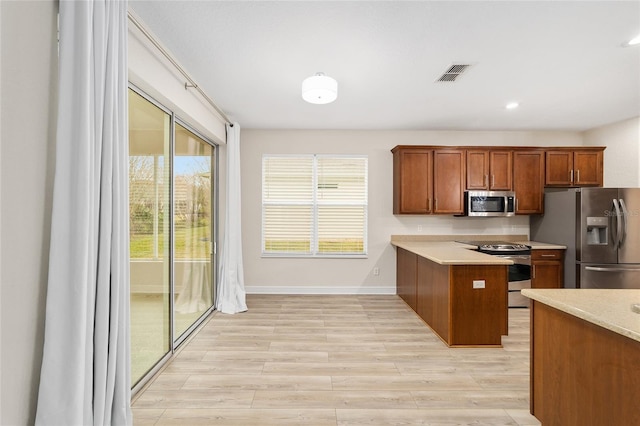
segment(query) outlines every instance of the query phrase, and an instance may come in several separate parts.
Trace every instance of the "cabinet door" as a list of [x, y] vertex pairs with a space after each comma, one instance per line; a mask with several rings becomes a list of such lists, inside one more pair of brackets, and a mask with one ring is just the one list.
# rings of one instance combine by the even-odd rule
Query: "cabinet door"
[[431, 213], [432, 201], [432, 151], [428, 150], [410, 149], [408, 150], [399, 150], [394, 153], [394, 197], [393, 214], [426, 214]]
[[396, 284], [397, 290], [397, 295], [401, 297], [414, 311], [417, 311], [416, 299], [417, 295], [416, 291], [417, 287], [417, 262], [418, 256], [415, 254], [399, 247], [397, 249], [397, 280]]
[[433, 213], [444, 214], [462, 214], [464, 207], [463, 203], [465, 175], [465, 151], [461, 150], [435, 150], [433, 159], [434, 169], [434, 200]]
[[490, 168], [489, 157], [489, 152], [484, 150], [468, 150], [466, 153], [466, 188], [469, 190], [487, 190], [489, 182], [489, 172]]
[[535, 214], [544, 212], [543, 206], [544, 184], [544, 151], [515, 151], [513, 157], [513, 185], [516, 197], [516, 214]]
[[490, 151], [490, 166], [489, 187], [492, 190], [512, 190], [512, 151]]
[[564, 250], [548, 249], [543, 250], [532, 250], [531, 254], [532, 272], [532, 288], [562, 288], [564, 285]]
[[552, 150], [546, 152], [546, 162], [545, 185], [550, 186], [570, 187], [571, 186], [603, 186], [603, 151], [583, 150], [569, 150], [557, 151]]
[[574, 177], [573, 174], [573, 151], [546, 151], [546, 162], [545, 185], [548, 186], [572, 186]]
[[563, 272], [562, 263], [557, 261], [539, 261], [533, 262], [532, 269], [532, 288], [561, 288], [563, 280]]
[[574, 181], [574, 185], [579, 186], [603, 186], [603, 151], [574, 151], [573, 158]]

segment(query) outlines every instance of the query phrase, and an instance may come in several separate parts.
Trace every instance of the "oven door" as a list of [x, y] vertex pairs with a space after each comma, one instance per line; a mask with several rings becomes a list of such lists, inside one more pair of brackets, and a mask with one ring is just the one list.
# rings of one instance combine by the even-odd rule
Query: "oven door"
[[497, 255], [499, 257], [514, 261], [514, 264], [508, 266], [508, 306], [511, 308], [526, 308], [530, 306], [529, 299], [521, 294], [521, 290], [527, 288], [531, 288], [531, 259], [530, 255]]

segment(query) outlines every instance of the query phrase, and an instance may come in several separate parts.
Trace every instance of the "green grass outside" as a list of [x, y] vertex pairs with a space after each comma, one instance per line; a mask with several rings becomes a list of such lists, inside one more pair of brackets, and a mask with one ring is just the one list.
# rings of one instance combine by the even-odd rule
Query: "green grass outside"
[[[210, 229], [208, 225], [193, 228], [179, 227], [175, 227], [175, 239], [174, 246], [176, 259], [205, 259], [209, 257], [210, 245]], [[153, 234], [135, 234], [130, 236], [130, 259], [149, 259], [154, 258], [154, 239]], [[159, 235], [158, 248], [159, 257], [163, 256], [165, 240], [162, 234]]]
[[[175, 227], [175, 259], [203, 259], [208, 258], [209, 250], [209, 240], [210, 232], [208, 225], [193, 228]], [[154, 259], [154, 239], [152, 234], [135, 234], [130, 236], [130, 259]], [[362, 253], [364, 248], [363, 240], [321, 240], [319, 244], [319, 253]], [[265, 252], [278, 253], [286, 252], [293, 253], [304, 253], [310, 251], [310, 241], [292, 241], [272, 240], [266, 242]], [[160, 234], [158, 244], [159, 257], [163, 257], [165, 240]]]

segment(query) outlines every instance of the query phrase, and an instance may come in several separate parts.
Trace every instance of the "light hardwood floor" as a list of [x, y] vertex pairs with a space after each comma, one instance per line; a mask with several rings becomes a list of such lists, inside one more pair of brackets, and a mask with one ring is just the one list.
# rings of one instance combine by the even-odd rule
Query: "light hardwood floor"
[[509, 337], [503, 337], [503, 348], [448, 348], [398, 296], [304, 296], [248, 295], [249, 312], [233, 315], [216, 313], [179, 353], [145, 391], [137, 395], [133, 405], [135, 425], [339, 425], [540, 425], [529, 413], [529, 310], [511, 309], [509, 315]]

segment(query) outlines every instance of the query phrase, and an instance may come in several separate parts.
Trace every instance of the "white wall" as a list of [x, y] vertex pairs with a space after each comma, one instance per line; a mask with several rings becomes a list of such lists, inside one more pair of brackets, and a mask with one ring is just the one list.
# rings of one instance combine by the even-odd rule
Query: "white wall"
[[[205, 136], [220, 144], [226, 142], [225, 129], [225, 121], [215, 109], [194, 88], [185, 88], [186, 78], [180, 72], [158, 49], [149, 39], [146, 34], [130, 20], [128, 27], [128, 65], [129, 81], [169, 109], [178, 117], [186, 121]], [[144, 30], [158, 44], [165, 50], [158, 39], [145, 26]], [[144, 23], [133, 12], [129, 11], [135, 21], [144, 27]]]
[[604, 155], [604, 187], [640, 187], [640, 117], [637, 117], [590, 130], [583, 133], [584, 145], [601, 146], [607, 146]]
[[57, 78], [57, 45], [56, 30], [57, 0], [20, 2], [0, 2], [1, 25], [1, 140], [0, 195], [2, 210], [0, 226], [2, 233], [0, 249], [1, 339], [1, 391], [0, 425], [21, 425], [32, 424], [34, 420], [42, 352], [50, 225], [54, 164], [55, 113]]
[[[396, 145], [469, 145], [560, 146], [582, 146], [581, 134], [575, 132], [405, 131], [356, 131], [242, 130], [241, 139], [243, 230], [243, 250], [245, 270], [245, 283], [248, 292], [319, 293], [395, 293], [395, 250], [389, 243], [391, 234], [529, 234], [529, 216], [520, 216], [513, 218], [458, 218], [451, 216], [393, 216], [392, 211], [392, 155], [390, 150]], [[275, 154], [327, 153], [334, 154], [366, 154], [369, 158], [369, 202], [368, 247], [369, 255], [367, 259], [329, 259], [261, 258], [261, 158], [264, 153]], [[375, 277], [372, 273], [374, 267], [380, 268], [380, 275]]]

